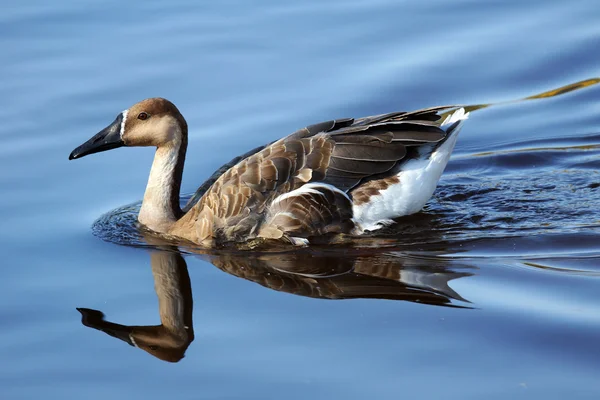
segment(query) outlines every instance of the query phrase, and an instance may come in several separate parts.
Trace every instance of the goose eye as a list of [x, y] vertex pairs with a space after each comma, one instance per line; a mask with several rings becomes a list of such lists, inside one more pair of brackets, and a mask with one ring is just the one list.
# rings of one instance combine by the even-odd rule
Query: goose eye
[[154, 351], [158, 349], [158, 346], [154, 345], [150, 345], [149, 348], [149, 349]]
[[143, 112], [141, 112], [138, 116], [137, 118], [141, 120], [145, 120], [149, 117], [147, 113]]

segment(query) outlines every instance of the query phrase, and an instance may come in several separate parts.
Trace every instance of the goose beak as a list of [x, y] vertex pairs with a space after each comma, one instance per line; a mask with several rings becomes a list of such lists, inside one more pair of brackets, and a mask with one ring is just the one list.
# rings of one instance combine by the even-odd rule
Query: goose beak
[[102, 331], [109, 335], [125, 342], [132, 346], [136, 346], [131, 338], [132, 328], [129, 326], [113, 323], [105, 320], [103, 313], [97, 310], [82, 308], [76, 308], [82, 314], [82, 324], [87, 327]]
[[114, 122], [102, 130], [90, 139], [78, 147], [73, 150], [69, 156], [69, 160], [71, 160], [83, 157], [87, 155], [112, 149], [124, 146], [124, 142], [121, 138], [121, 127], [123, 119], [123, 113], [120, 113], [117, 117]]

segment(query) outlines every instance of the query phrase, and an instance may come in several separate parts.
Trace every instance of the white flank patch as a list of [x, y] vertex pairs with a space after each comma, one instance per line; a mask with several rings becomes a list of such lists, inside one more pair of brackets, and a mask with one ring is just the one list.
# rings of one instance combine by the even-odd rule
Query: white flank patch
[[[358, 233], [366, 230], [373, 231], [391, 223], [393, 218], [409, 215], [420, 211], [433, 194], [440, 178], [449, 160], [457, 139], [461, 123], [453, 132], [451, 136], [433, 152], [429, 155], [431, 147], [426, 145], [421, 148], [423, 157], [410, 160], [404, 164], [398, 175], [400, 182], [385, 189], [378, 195], [372, 197], [368, 203], [353, 206], [353, 213]], [[468, 115], [462, 107], [446, 118], [441, 127], [448, 127], [456, 122], [467, 119]]]
[[124, 110], [122, 113], [122, 120], [120, 130], [120, 137], [122, 138], [124, 133], [125, 125], [128, 113], [128, 110]]

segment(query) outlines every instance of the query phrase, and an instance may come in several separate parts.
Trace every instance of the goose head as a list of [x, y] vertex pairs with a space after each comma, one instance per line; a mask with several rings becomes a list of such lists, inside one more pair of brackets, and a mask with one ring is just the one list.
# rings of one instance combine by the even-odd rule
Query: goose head
[[186, 141], [187, 129], [187, 123], [175, 105], [171, 102], [162, 98], [150, 98], [137, 103], [128, 109], [119, 113], [114, 121], [87, 141], [72, 151], [69, 156], [70, 160], [80, 158], [90, 154], [109, 150], [124, 146], [151, 146], [159, 148], [164, 147], [179, 147]]

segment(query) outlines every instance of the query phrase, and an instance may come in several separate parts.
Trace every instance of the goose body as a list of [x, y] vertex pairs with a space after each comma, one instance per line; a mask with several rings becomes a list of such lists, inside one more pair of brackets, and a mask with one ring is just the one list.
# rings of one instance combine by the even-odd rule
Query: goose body
[[138, 103], [119, 114], [114, 122], [71, 153], [69, 160], [122, 146], [152, 146], [157, 147], [138, 221], [155, 232], [184, 239], [209, 248], [228, 242], [242, 242], [259, 238], [280, 240], [298, 244], [308, 244], [312, 237], [335, 234], [359, 235], [393, 223], [393, 219], [418, 212], [431, 197], [453, 150], [461, 125], [468, 116], [462, 107], [438, 107], [408, 112], [399, 112], [356, 119], [339, 119], [308, 126], [270, 144], [253, 150], [221, 168], [207, 188], [205, 184], [182, 211], [179, 205], [180, 186], [187, 145], [187, 123], [173, 103], [161, 98], [151, 98]]

